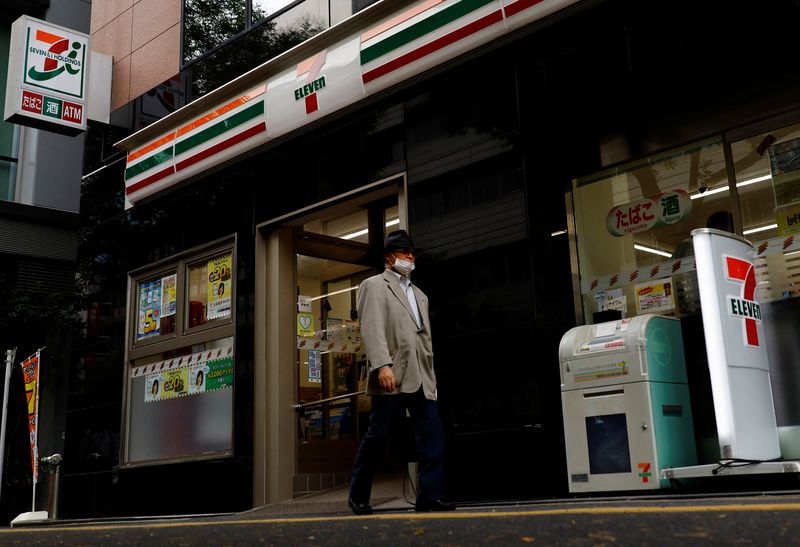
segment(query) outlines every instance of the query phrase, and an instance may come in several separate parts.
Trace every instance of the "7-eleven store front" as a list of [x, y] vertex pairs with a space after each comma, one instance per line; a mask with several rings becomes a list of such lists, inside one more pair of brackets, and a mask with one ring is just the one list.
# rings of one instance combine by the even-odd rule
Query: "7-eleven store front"
[[[676, 291], [662, 311], [681, 319], [699, 460], [715, 457], [716, 435], [692, 257], [685, 250], [690, 231], [724, 220], [729, 230], [754, 240], [759, 257], [758, 282], [770, 351], [779, 426], [785, 433], [787, 454], [800, 453], [795, 441], [800, 417], [796, 409], [797, 303], [793, 189], [771, 180], [770, 147], [791, 147], [800, 134], [800, 104], [794, 91], [799, 77], [789, 42], [799, 18], [791, 2], [778, 2], [774, 12], [748, 8], [719, 11], [710, 2], [685, 6], [666, 1], [624, 6], [615, 1], [441, 0], [407, 2], [384, 0], [118, 143], [128, 151], [125, 193], [139, 256], [129, 270], [127, 336], [117, 488], [136, 513], [186, 509], [201, 512], [246, 508], [344, 484], [369, 407], [361, 393], [366, 369], [354, 310], [360, 281], [381, 268], [381, 242], [387, 230], [405, 227], [423, 250], [413, 277], [430, 298], [440, 405], [445, 428], [447, 496], [455, 500], [528, 498], [566, 494], [567, 482], [557, 349], [563, 334], [576, 324], [595, 322], [611, 303], [631, 317], [640, 313], [636, 286], [669, 278]], [[669, 191], [691, 202], [669, 225], [643, 225], [617, 234], [608, 221], [617, 211], [627, 213]], [[731, 29], [746, 22], [753, 39], [779, 43], [769, 56], [726, 38]], [[758, 76], [728, 84], [739, 65], [763, 67]], [[154, 501], [149, 484], [176, 484]], [[396, 460], [413, 459], [402, 442], [394, 451]], [[698, 94], [686, 81], [705, 81], [710, 91]], [[724, 41], [729, 50], [700, 65]]]
[[[479, 312], [478, 325], [502, 316], [522, 317], [504, 329], [524, 333], [530, 295], [530, 274], [518, 274], [518, 264], [526, 270], [527, 222], [521, 158], [513, 143], [517, 113], [503, 98], [517, 94], [510, 66], [493, 75], [494, 60], [481, 51], [573, 4], [573, 0], [431, 0], [423, 2], [382, 2], [242, 76], [117, 144], [126, 150], [125, 205], [142, 224], [155, 225], [179, 214], [184, 235], [165, 229], [157, 237], [175, 252], [130, 272], [126, 362], [120, 467], [142, 476], [164, 464], [183, 463], [185, 469], [222, 462], [228, 476], [252, 476], [252, 505], [270, 503], [346, 483], [358, 439], [365, 429], [370, 402], [363, 394], [367, 371], [355, 312], [359, 282], [382, 268], [382, 240], [388, 231], [405, 227], [428, 251], [416, 280], [431, 294], [442, 294], [440, 309], [448, 315], [482, 289], [466, 260], [475, 253], [499, 264], [493, 309]], [[441, 347], [453, 349], [440, 360], [440, 384], [446, 386], [468, 347], [460, 338], [479, 327], [450, 323], [441, 325]], [[454, 84], [464, 97], [443, 110], [425, 102], [431, 92], [446, 96]], [[527, 402], [513, 420], [535, 421], [543, 401]], [[475, 58], [454, 77], [449, 72], [453, 60], [468, 54]], [[472, 474], [471, 463], [459, 471], [456, 443], [451, 475]], [[491, 97], [462, 83], [483, 77], [481, 89], [494, 88]], [[465, 277], [442, 287], [450, 268], [460, 269]], [[519, 431], [506, 435], [499, 430], [513, 452]], [[463, 394], [454, 389], [448, 404], [459, 407]], [[418, 77], [440, 73], [432, 88]], [[544, 457], [562, 466], [557, 447]], [[557, 412], [550, 433], [558, 447]], [[251, 461], [232, 471], [224, 462]], [[538, 384], [547, 372], [535, 373], [529, 381]]]

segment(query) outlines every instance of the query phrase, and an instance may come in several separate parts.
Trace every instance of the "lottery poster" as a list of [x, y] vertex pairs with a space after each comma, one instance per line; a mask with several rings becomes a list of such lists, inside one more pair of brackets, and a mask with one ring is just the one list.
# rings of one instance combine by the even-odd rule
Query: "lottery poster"
[[209, 260], [207, 267], [208, 275], [208, 279], [207, 288], [208, 292], [207, 299], [207, 320], [221, 318], [230, 316], [231, 312], [232, 292], [232, 254], [226, 255]]
[[189, 394], [189, 368], [178, 368], [176, 369], [150, 373], [146, 375], [145, 384], [145, 402], [151, 402], [171, 399]]
[[161, 280], [161, 317], [173, 316], [176, 312], [177, 302], [177, 273], [163, 278]]
[[161, 279], [139, 284], [139, 310], [137, 336], [137, 340], [159, 335], [160, 331], [160, 327], [161, 305], [162, 301], [161, 294]]

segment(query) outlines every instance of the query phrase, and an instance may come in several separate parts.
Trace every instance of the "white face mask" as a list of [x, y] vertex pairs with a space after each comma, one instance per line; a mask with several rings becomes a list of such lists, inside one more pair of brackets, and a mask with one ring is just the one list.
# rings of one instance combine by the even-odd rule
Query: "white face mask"
[[415, 266], [414, 262], [395, 257], [395, 261], [393, 265], [394, 269], [399, 273], [404, 276], [408, 276], [414, 270]]

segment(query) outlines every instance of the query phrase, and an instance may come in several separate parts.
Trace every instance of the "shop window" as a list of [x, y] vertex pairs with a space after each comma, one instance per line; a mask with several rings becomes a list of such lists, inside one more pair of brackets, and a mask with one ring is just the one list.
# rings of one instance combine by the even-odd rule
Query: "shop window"
[[575, 224], [584, 321], [590, 323], [620, 316], [629, 317], [642, 313], [659, 313], [680, 316], [700, 314], [700, 310], [690, 232], [699, 227], [712, 227], [733, 232], [733, 224], [723, 146], [720, 140], [710, 140], [650, 157], [599, 173], [576, 182], [574, 192]]
[[731, 148], [736, 173], [737, 189], [742, 214], [743, 236], [753, 243], [755, 254], [756, 300], [760, 303], [782, 454], [787, 458], [800, 458], [800, 445], [797, 441], [797, 432], [800, 421], [800, 408], [797, 403], [800, 368], [800, 342], [797, 333], [800, 322], [800, 125], [793, 125], [764, 133], [732, 143]]
[[124, 465], [137, 465], [167, 460], [225, 456], [232, 452], [234, 355], [233, 350], [234, 255], [232, 242], [189, 252], [132, 273], [131, 318], [132, 325], [125, 378], [126, 399], [124, 437], [121, 460]]

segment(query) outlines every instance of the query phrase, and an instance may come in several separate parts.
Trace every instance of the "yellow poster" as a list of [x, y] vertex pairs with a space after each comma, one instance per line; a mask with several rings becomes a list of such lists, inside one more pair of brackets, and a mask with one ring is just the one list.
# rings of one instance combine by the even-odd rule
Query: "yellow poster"
[[311, 313], [301, 312], [297, 314], [297, 335], [303, 337], [313, 337], [315, 332], [313, 316]]
[[184, 367], [171, 370], [156, 372], [147, 375], [145, 383], [145, 402], [150, 402], [164, 400], [189, 394], [189, 369]]
[[800, 233], [800, 205], [796, 204], [777, 208], [776, 211], [776, 222], [778, 225], [778, 233], [783, 236], [796, 234]]
[[664, 278], [641, 284], [635, 286], [637, 313], [647, 313], [664, 312], [673, 310], [675, 306], [671, 278]]
[[207, 298], [207, 320], [231, 316], [232, 276], [232, 255], [228, 254], [209, 260], [207, 265], [208, 277], [207, 289], [208, 293]]

